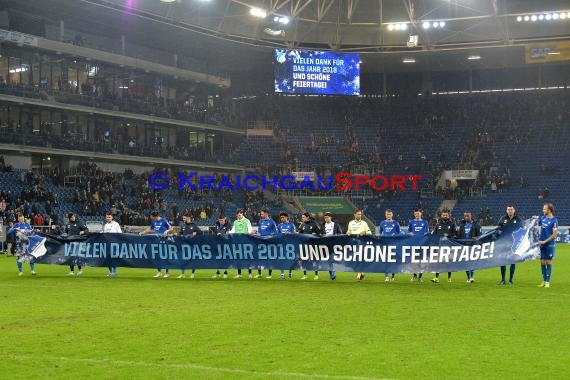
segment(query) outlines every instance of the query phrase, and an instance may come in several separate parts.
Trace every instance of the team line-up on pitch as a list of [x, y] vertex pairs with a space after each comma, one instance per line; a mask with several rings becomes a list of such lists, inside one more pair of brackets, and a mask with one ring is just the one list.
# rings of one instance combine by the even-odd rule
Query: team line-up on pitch
[[[506, 213], [498, 224], [496, 238], [504, 242], [507, 235], [507, 246], [497, 251], [513, 253], [520, 258], [516, 260], [506, 257], [498, 262], [493, 240], [487, 243], [482, 240], [468, 248], [423, 247], [406, 244], [400, 246], [400, 264], [429, 263], [424, 266], [410, 267], [420, 282], [424, 271], [430, 271], [430, 264], [452, 261], [484, 260], [501, 267], [502, 283], [505, 283], [506, 264], [523, 261], [525, 255], [528, 260], [540, 256], [543, 281], [540, 286], [549, 287], [558, 229], [558, 219], [553, 215], [554, 207], [551, 203], [545, 203], [542, 210], [543, 215], [524, 222], [516, 215], [514, 206], [508, 204]], [[368, 241], [360, 242], [360, 248], [348, 255], [352, 244], [339, 244], [332, 240], [328, 245], [324, 239], [311, 247], [308, 241], [298, 238], [304, 244], [282, 244], [292, 256], [282, 255], [285, 260], [296, 260], [295, 250], [302, 261], [332, 261], [336, 261], [345, 266], [357, 257], [363, 265], [352, 269], [364, 268], [376, 259], [386, 265], [374, 268], [385, 271], [386, 281], [390, 281], [388, 272], [392, 272], [392, 280], [398, 268], [389, 265], [397, 256], [393, 251], [392, 244], [372, 244]], [[343, 234], [345, 238], [372, 236], [372, 231], [362, 217], [362, 211], [357, 209], [344, 234], [339, 224], [333, 221], [331, 213], [324, 213], [324, 223], [320, 226], [307, 211], [302, 216], [302, 223], [297, 227], [289, 221], [287, 212], [280, 213], [280, 225], [276, 224], [269, 216], [269, 210], [262, 208], [258, 225], [257, 235], [282, 239], [290, 233], [289, 237], [313, 235], [334, 239]], [[91, 246], [79, 244], [73, 248], [72, 242], [57, 243], [65, 246], [63, 256], [53, 255], [53, 262], [43, 260], [46, 249], [39, 256], [34, 254], [36, 248], [43, 245], [46, 238], [33, 238], [33, 230], [29, 224], [25, 223], [23, 214], [18, 214], [18, 221], [7, 233], [16, 233], [16, 253], [18, 257], [18, 268], [21, 276], [23, 262], [30, 262], [34, 274], [33, 264], [36, 257], [42, 256], [38, 262], [58, 264], [64, 262], [70, 265], [72, 275], [76, 261], [67, 261], [65, 257], [85, 257]], [[463, 220], [457, 224], [451, 220], [449, 210], [442, 210], [440, 219], [431, 233], [420, 209], [415, 209], [413, 219], [409, 221], [409, 237], [426, 237], [432, 235], [470, 240], [478, 237], [489, 239], [489, 235], [481, 236], [481, 227], [472, 217], [471, 212], [465, 211]], [[178, 248], [171, 248], [167, 243], [165, 251], [160, 244], [151, 246], [152, 264], [157, 266], [156, 277], [162, 277], [162, 269], [167, 269], [164, 277], [168, 277], [168, 268], [174, 264], [167, 264], [162, 260], [209, 260], [217, 252], [217, 260], [235, 260], [236, 249], [217, 240], [206, 250], [203, 246], [208, 240], [200, 237], [187, 253], [187, 258], [180, 258], [177, 252], [184, 252], [183, 245]], [[232, 226], [223, 214], [215, 225], [217, 236], [228, 234], [242, 243], [239, 247], [245, 252], [254, 252], [254, 245], [249, 242], [247, 236], [254, 233], [251, 223], [245, 216], [243, 209], [238, 209]], [[152, 211], [150, 226], [138, 235], [152, 234], [158, 237], [168, 237], [175, 229], [156, 211]], [[393, 218], [392, 210], [386, 209], [386, 218], [379, 226], [380, 238], [401, 236], [400, 226]], [[457, 269], [465, 270], [468, 282], [474, 282], [474, 269], [485, 268], [474, 262], [467, 265], [435, 267], [436, 277], [431, 281], [439, 283], [439, 270], [453, 271]], [[193, 223], [191, 214], [187, 212], [183, 215], [182, 239], [195, 238], [204, 233]], [[108, 211], [101, 237], [107, 243], [117, 242], [108, 233], [122, 233], [121, 228]], [[68, 228], [71, 235], [80, 235], [89, 230], [75, 219], [75, 215], [71, 212]], [[247, 255], [247, 259], [266, 260], [275, 258], [268, 256], [269, 249], [261, 250], [257, 244], [256, 255]], [[109, 274], [112, 278], [116, 273], [117, 261], [96, 262], [96, 266], [109, 265]], [[132, 251], [126, 246], [117, 245], [112, 254], [120, 259], [121, 254], [128, 254]], [[144, 259], [148, 260], [146, 246], [140, 241], [131, 241], [135, 247], [143, 247]], [[176, 262], [183, 278], [188, 263]], [[100, 245], [92, 249], [106, 256], [107, 248]], [[232, 263], [219, 261], [214, 264], [227, 268], [232, 267]], [[317, 280], [321, 265], [312, 266]], [[328, 267], [332, 281], [337, 277], [333, 268]], [[283, 279], [285, 266], [277, 265]], [[505, 228], [515, 232], [500, 236]], [[511, 265], [510, 283], [514, 275], [514, 265]], [[259, 268], [266, 267], [266, 261], [255, 265]], [[186, 241], [174, 240], [172, 244], [184, 244]], [[251, 277], [251, 266], [245, 265]], [[241, 277], [241, 270], [239, 266], [237, 278]], [[295, 265], [291, 262], [289, 274]], [[363, 275], [360, 271], [357, 278], [362, 279]], [[261, 268], [257, 275], [261, 278]], [[303, 274], [306, 279], [306, 266]], [[264, 256], [258, 258], [260, 251]]]

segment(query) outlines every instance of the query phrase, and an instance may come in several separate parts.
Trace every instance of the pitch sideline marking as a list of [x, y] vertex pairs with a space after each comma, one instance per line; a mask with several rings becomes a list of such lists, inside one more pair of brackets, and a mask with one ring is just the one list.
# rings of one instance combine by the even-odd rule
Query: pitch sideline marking
[[342, 380], [395, 380], [388, 378], [382, 378], [320, 374], [309, 374], [297, 372], [267, 371], [260, 371], [240, 369], [236, 368], [214, 367], [190, 363], [162, 363], [138, 361], [118, 360], [114, 359], [102, 358], [95, 359], [89, 358], [80, 358], [41, 356], [9, 355], [3, 358], [21, 361], [37, 360], [64, 361], [91, 363], [96, 364], [109, 363], [115, 365], [122, 365], [135, 366], [192, 369], [248, 375], [273, 376], [307, 378]]

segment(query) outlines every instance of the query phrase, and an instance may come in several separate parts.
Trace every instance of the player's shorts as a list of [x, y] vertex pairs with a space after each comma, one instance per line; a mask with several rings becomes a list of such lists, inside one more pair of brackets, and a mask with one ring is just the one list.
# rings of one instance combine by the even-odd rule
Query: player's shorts
[[540, 248], [540, 256], [541, 260], [550, 260], [554, 259], [555, 255], [555, 248], [554, 246], [546, 245], [542, 245]]

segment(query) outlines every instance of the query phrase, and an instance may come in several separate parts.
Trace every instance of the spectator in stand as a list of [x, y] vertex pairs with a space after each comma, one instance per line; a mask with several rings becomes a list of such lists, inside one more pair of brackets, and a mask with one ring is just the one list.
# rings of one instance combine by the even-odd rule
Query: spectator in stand
[[34, 216], [33, 221], [34, 225], [37, 226], [42, 226], [46, 223], [45, 222], [44, 218], [41, 213], [38, 213]]

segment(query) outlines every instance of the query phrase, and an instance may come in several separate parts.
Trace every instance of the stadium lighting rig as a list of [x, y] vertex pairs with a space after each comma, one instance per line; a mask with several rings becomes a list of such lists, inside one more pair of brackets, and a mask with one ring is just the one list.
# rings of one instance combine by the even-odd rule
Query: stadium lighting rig
[[429, 21], [427, 20], [422, 22], [422, 28], [426, 30], [432, 28], [434, 29], [443, 28], [446, 26], [446, 22], [444, 21]]
[[408, 29], [408, 23], [404, 22], [400, 23], [392, 23], [388, 24], [387, 29], [390, 31], [407, 31]]
[[[431, 28], [436, 29], [440, 29], [446, 27], [446, 21], [430, 21], [426, 20], [424, 21], [418, 21], [421, 25], [424, 30], [430, 29]], [[400, 22], [398, 23], [391, 23], [387, 24], [388, 31], [407, 31], [410, 27], [409, 22]]]
[[554, 21], [561, 21], [570, 20], [570, 12], [566, 11], [556, 11], [554, 12], [543, 12], [524, 14], [517, 15], [515, 19], [519, 22]]
[[290, 19], [289, 18], [285, 16], [280, 16], [276, 15], [273, 17], [273, 21], [280, 24], [284, 25], [288, 25], [290, 21]]
[[252, 7], [254, 8], [251, 8], [249, 13], [254, 17], [263, 18], [263, 19], [267, 17], [267, 11], [264, 10], [260, 8]]

